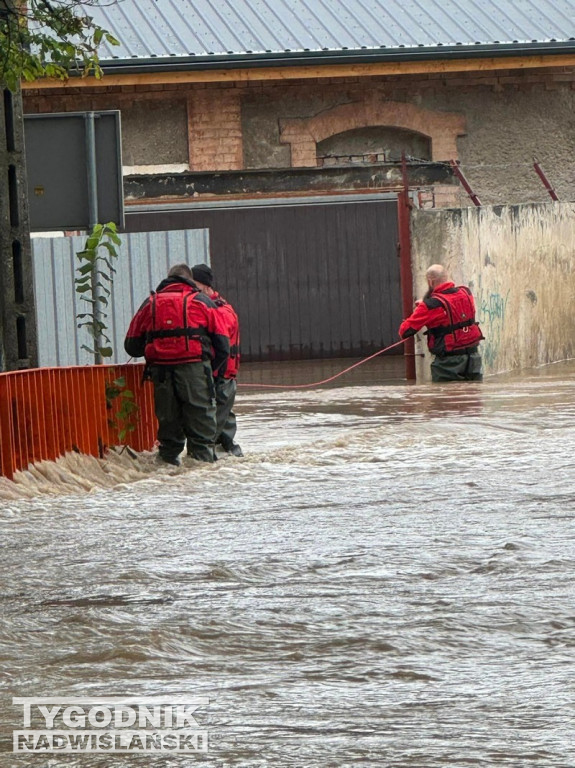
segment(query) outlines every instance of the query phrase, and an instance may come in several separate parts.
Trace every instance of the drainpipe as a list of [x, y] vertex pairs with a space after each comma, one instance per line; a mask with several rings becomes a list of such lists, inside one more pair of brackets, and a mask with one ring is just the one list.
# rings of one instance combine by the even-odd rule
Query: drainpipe
[[[85, 125], [86, 165], [88, 188], [89, 222], [89, 234], [93, 231], [94, 226], [99, 223], [99, 211], [98, 192], [95, 125], [96, 114], [92, 111], [85, 113], [84, 118]], [[93, 318], [96, 323], [100, 323], [102, 319], [102, 310], [98, 300], [100, 293], [98, 286], [97, 261], [92, 274], [91, 289], [91, 297], [94, 301], [93, 308]], [[103, 364], [103, 359], [99, 349], [103, 346], [102, 332], [97, 332], [94, 339], [94, 363], [98, 365]]]

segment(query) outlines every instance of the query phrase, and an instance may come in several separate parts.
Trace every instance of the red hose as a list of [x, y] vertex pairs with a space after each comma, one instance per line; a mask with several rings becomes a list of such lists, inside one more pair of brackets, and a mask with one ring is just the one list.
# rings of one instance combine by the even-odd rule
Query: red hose
[[408, 339], [403, 339], [393, 344], [382, 349], [366, 358], [361, 360], [336, 374], [326, 379], [316, 382], [305, 384], [288, 385], [278, 384], [248, 384], [238, 383], [239, 387], [267, 388], [290, 389], [299, 389], [316, 387], [330, 382], [334, 380], [357, 367], [387, 351], [404, 343]]

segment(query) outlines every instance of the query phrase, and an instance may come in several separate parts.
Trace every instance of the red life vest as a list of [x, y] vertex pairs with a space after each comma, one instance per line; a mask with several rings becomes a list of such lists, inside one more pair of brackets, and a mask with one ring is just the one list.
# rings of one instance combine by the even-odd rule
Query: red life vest
[[174, 283], [151, 295], [149, 299], [152, 325], [146, 336], [145, 356], [148, 361], [159, 364], [179, 364], [212, 358], [211, 343], [206, 326], [202, 326], [203, 311], [195, 300], [197, 293], [192, 287], [181, 283]]
[[229, 339], [230, 347], [230, 353], [226, 369], [222, 376], [227, 379], [236, 378], [238, 372], [240, 361], [240, 345], [239, 322], [237, 315], [231, 304], [218, 294], [211, 296], [219, 311], [225, 318], [225, 323]]
[[476, 346], [484, 338], [475, 318], [475, 304], [471, 291], [465, 286], [454, 286], [439, 292], [435, 290], [429, 298], [424, 299], [424, 303], [430, 310], [442, 305], [447, 314], [447, 320], [445, 324], [427, 328], [428, 346], [433, 354], [439, 355], [453, 353]]

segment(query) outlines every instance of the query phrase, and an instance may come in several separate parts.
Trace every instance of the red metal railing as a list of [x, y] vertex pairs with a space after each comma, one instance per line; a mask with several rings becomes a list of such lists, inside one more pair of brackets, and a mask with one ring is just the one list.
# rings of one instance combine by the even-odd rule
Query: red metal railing
[[106, 385], [121, 376], [126, 380], [126, 388], [133, 392], [139, 410], [134, 420], [136, 428], [123, 440], [137, 451], [152, 449], [155, 440], [156, 426], [153, 403], [153, 389], [151, 384], [142, 384], [143, 364], [118, 366], [93, 366], [58, 368], [41, 368], [0, 374], [0, 474], [11, 479], [14, 473], [39, 460], [53, 460], [71, 450], [95, 456], [102, 456], [106, 446], [119, 443], [114, 418], [118, 411], [120, 397], [107, 402]]

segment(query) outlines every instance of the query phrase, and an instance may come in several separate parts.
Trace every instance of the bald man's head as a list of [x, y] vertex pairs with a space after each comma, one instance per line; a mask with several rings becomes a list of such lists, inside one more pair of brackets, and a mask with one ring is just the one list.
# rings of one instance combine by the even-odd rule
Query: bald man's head
[[426, 277], [429, 285], [432, 289], [443, 283], [447, 282], [449, 279], [448, 273], [444, 266], [439, 264], [434, 264], [429, 267], [426, 272]]

